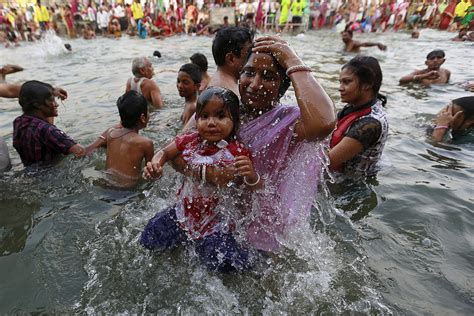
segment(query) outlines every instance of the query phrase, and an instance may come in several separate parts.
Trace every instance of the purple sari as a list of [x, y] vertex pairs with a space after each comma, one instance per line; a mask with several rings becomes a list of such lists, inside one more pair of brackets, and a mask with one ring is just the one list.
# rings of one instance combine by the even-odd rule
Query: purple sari
[[323, 168], [324, 151], [322, 143], [297, 140], [294, 136], [294, 128], [301, 111], [296, 106], [279, 105], [268, 112], [240, 127], [239, 135], [242, 141], [251, 150], [255, 168], [265, 182], [265, 188], [254, 195], [256, 199], [252, 205], [250, 220], [246, 232], [246, 238], [255, 248], [267, 251], [277, 251], [287, 235], [302, 225], [308, 225], [309, 212], [317, 193], [317, 189]]

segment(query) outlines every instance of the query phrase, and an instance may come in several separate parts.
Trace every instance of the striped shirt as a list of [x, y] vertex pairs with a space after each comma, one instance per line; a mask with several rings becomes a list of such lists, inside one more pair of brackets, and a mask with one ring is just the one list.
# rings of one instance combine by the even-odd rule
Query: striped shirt
[[76, 142], [55, 126], [44, 120], [33, 115], [23, 114], [15, 119], [13, 123], [14, 128], [13, 139], [13, 145], [19, 154], [24, 165], [28, 166], [36, 163], [51, 164], [62, 154], [67, 155], [70, 148], [76, 144]]

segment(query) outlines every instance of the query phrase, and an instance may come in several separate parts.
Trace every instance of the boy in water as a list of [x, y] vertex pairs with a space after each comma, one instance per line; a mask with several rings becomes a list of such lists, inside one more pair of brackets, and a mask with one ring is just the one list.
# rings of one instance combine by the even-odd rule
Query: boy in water
[[405, 76], [400, 79], [400, 84], [403, 84], [413, 82], [418, 82], [424, 85], [437, 84], [444, 84], [449, 82], [450, 75], [450, 71], [440, 67], [445, 61], [445, 54], [443, 50], [433, 50], [427, 55], [425, 63], [427, 68], [420, 70], [416, 70], [410, 74]]
[[51, 118], [58, 116], [58, 105], [55, 99], [55, 89], [49, 84], [38, 81], [27, 81], [21, 87], [19, 95], [19, 102], [23, 110], [23, 114], [15, 119], [13, 123], [14, 128], [13, 135], [13, 145], [19, 154], [22, 161], [25, 166], [36, 164], [41, 164], [48, 165], [53, 163], [62, 155], [74, 154], [77, 157], [81, 157], [92, 150], [94, 146], [90, 145], [85, 148], [80, 145], [50, 122]]
[[197, 98], [201, 82], [202, 76], [201, 71], [197, 65], [189, 63], [182, 66], [178, 72], [177, 83], [177, 87], [180, 97], [185, 97], [185, 104], [183, 112], [181, 116], [181, 120], [184, 126], [186, 124], [196, 111], [196, 106]]
[[117, 105], [121, 120], [121, 126], [113, 127], [105, 131], [99, 138], [102, 146], [107, 146], [107, 152], [106, 165], [108, 178], [115, 185], [122, 187], [132, 187], [136, 185], [139, 179], [142, 165], [143, 158], [146, 162], [150, 161], [154, 153], [153, 142], [149, 139], [143, 136], [139, 135], [139, 130], [146, 127], [149, 119], [147, 103], [146, 99], [136, 91], [128, 91], [117, 100]]
[[369, 47], [376, 46], [381, 50], [386, 50], [387, 46], [381, 43], [369, 42], [364, 42], [354, 41], [353, 38], [353, 32], [350, 30], [346, 30], [342, 32], [341, 33], [342, 40], [345, 46], [344, 47], [344, 51], [346, 52], [359, 53], [360, 51], [360, 47]]

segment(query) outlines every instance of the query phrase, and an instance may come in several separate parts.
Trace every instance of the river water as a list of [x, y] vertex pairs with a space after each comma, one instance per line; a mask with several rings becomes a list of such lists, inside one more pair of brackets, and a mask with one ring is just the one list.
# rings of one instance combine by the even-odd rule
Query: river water
[[[473, 43], [453, 43], [448, 40], [453, 34], [425, 30], [419, 40], [411, 40], [408, 33], [356, 35], [357, 39], [381, 41], [388, 45], [386, 53], [370, 47], [362, 51], [379, 59], [384, 73], [382, 92], [388, 96], [387, 112], [389, 116], [390, 134], [385, 151], [382, 170], [377, 177], [366, 182], [348, 179], [329, 185], [332, 195], [325, 190], [318, 196], [309, 231], [299, 231], [288, 241], [284, 252], [267, 257], [253, 272], [227, 275], [211, 273], [201, 266], [191, 249], [180, 249], [162, 254], [150, 254], [138, 245], [138, 236], [149, 218], [172, 201], [181, 177], [168, 167], [163, 178], [155, 183], [142, 183], [136, 191], [113, 191], [98, 184], [105, 165], [105, 151], [100, 151], [84, 159], [66, 158], [55, 167], [37, 172], [25, 171], [12, 145], [12, 120], [22, 112], [16, 100], [0, 99], [0, 132], [9, 146], [14, 168], [0, 177], [0, 313], [158, 313], [162, 314], [191, 313], [292, 313], [447, 314], [472, 314], [474, 310], [474, 190], [471, 183], [474, 172], [474, 143], [472, 134], [451, 145], [432, 145], [426, 137], [425, 130], [435, 113], [452, 99], [469, 95], [459, 84], [474, 79]], [[209, 58], [211, 71], [215, 70], [212, 60], [210, 37], [176, 37], [163, 40], [126, 38], [70, 41], [75, 53], [65, 54], [60, 39], [49, 35], [47, 40], [13, 49], [0, 49], [0, 64], [17, 63], [26, 70], [8, 77], [9, 83], [36, 79], [66, 88], [70, 96], [59, 109], [58, 126], [82, 144], [90, 143], [106, 128], [119, 122], [115, 101], [124, 90], [126, 79], [131, 76], [131, 60], [138, 56], [151, 56], [158, 49], [164, 58], [153, 60], [156, 81], [164, 94], [166, 109], [152, 113], [150, 124], [143, 132], [160, 148], [178, 132], [182, 101], [175, 88], [177, 71], [193, 52], [202, 52]], [[318, 31], [299, 37], [287, 37], [338, 106], [342, 107], [337, 93], [339, 69], [354, 55], [342, 53], [342, 44], [336, 31]], [[427, 88], [397, 85], [401, 76], [423, 66], [426, 54], [435, 47], [446, 50], [446, 67], [452, 71], [451, 84]], [[294, 99], [291, 90], [284, 101], [290, 102]]]

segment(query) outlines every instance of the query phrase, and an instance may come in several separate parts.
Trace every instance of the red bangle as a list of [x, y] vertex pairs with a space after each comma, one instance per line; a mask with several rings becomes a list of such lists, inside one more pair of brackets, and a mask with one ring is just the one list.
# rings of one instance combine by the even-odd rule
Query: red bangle
[[311, 67], [301, 64], [302, 65], [297, 65], [289, 67], [286, 71], [286, 75], [288, 76], [293, 73], [295, 72], [302, 71], [312, 72], [312, 71]]

